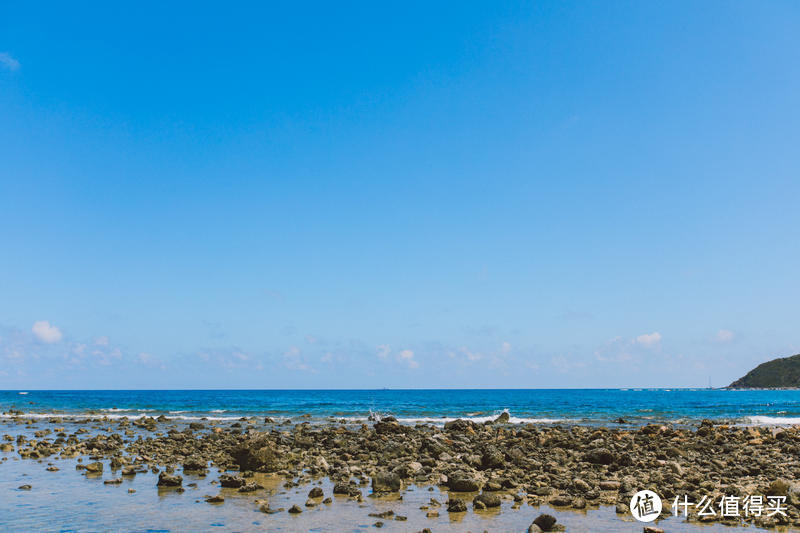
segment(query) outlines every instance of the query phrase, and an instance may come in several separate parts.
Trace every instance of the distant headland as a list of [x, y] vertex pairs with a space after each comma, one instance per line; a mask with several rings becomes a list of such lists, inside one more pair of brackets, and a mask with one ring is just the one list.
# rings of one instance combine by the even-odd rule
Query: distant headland
[[744, 376], [730, 384], [727, 388], [757, 388], [761, 389], [772, 388], [800, 388], [800, 353], [789, 357], [779, 358], [760, 364]]

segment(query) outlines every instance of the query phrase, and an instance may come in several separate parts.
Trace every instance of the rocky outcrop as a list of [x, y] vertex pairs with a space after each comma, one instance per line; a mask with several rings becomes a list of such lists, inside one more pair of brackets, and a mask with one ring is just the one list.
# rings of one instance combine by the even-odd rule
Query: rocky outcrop
[[235, 463], [243, 470], [247, 470], [263, 472], [275, 472], [281, 468], [275, 442], [269, 438], [267, 434], [262, 433], [253, 435], [232, 450], [231, 455]]

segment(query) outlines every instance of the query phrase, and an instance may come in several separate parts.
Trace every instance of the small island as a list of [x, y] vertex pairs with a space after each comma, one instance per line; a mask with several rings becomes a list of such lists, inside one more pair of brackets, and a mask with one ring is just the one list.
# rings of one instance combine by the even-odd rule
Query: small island
[[757, 388], [761, 389], [772, 388], [800, 388], [800, 353], [789, 357], [779, 358], [761, 364], [749, 372], [743, 377], [730, 384], [728, 388]]

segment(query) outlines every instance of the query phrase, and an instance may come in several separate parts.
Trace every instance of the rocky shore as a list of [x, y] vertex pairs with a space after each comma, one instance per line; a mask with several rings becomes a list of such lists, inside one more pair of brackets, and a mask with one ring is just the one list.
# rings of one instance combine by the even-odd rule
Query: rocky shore
[[[343, 421], [318, 424], [301, 419], [281, 421], [247, 418], [232, 422], [203, 421], [187, 423], [165, 417], [130, 419], [89, 418], [78, 420], [28, 418], [22, 413], [6, 413], [6, 424], [22, 430], [13, 435], [6, 433], [0, 443], [1, 463], [16, 455], [21, 459], [41, 462], [46, 468], [58, 470], [57, 459], [76, 459], [78, 472], [90, 477], [112, 472], [106, 483], [119, 483], [124, 478], [148, 472], [158, 475], [157, 490], [184, 491], [184, 475], [214, 475], [219, 487], [252, 496], [253, 506], [266, 514], [283, 513], [300, 514], [331, 503], [333, 497], [360, 502], [372, 497], [401, 499], [407, 487], [438, 487], [448, 498], [420, 506], [419, 513], [429, 515], [489, 512], [507, 502], [513, 508], [546, 505], [555, 509], [580, 510], [606, 505], [614, 505], [621, 516], [630, 515], [629, 504], [637, 490], [652, 489], [664, 499], [663, 518], [672, 514], [671, 503], [677, 495], [698, 503], [702, 498], [761, 496], [785, 496], [785, 514], [743, 517], [698, 516], [697, 509], [688, 509], [690, 522], [722, 522], [729, 525], [752, 523], [761, 527], [800, 527], [800, 485], [793, 482], [800, 477], [800, 431], [794, 428], [730, 427], [704, 422], [697, 428], [677, 428], [666, 425], [651, 425], [635, 429], [618, 429], [507, 424], [507, 414], [483, 425], [460, 419], [439, 427], [432, 425], [405, 426], [390, 417], [354, 426]], [[307, 496], [286, 507], [272, 506], [255, 473], [272, 473], [280, 476], [286, 489], [308, 486]], [[543, 513], [528, 527], [530, 532], [563, 530], [552, 515]], [[409, 518], [390, 510], [371, 514], [376, 528]], [[225, 505], [223, 490], [204, 499], [211, 505]], [[326, 478], [333, 482], [328, 494], [317, 481]]]

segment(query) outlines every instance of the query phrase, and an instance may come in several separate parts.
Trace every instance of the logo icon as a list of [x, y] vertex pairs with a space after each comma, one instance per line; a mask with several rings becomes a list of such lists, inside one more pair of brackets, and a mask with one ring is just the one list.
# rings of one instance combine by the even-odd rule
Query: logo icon
[[648, 490], [643, 490], [636, 493], [631, 500], [630, 505], [631, 514], [639, 521], [644, 522], [651, 522], [658, 518], [662, 509], [662, 503], [660, 498], [655, 492]]

